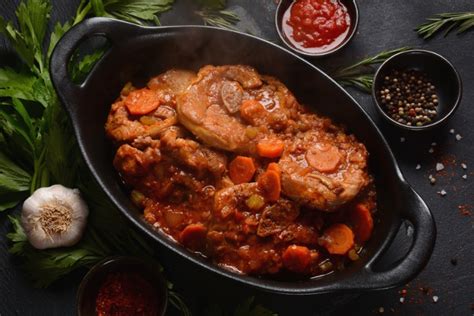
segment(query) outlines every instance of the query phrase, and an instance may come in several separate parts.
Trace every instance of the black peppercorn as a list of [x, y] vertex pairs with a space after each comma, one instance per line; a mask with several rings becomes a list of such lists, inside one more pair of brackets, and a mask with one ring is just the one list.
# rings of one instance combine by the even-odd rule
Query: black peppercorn
[[394, 70], [388, 75], [384, 77], [384, 82], [378, 93], [381, 102], [384, 106], [385, 110], [390, 117], [400, 123], [410, 126], [422, 126], [431, 122], [437, 116], [437, 107], [439, 103], [439, 99], [436, 91], [436, 87], [428, 80], [426, 75], [418, 70], [409, 69], [407, 70]]

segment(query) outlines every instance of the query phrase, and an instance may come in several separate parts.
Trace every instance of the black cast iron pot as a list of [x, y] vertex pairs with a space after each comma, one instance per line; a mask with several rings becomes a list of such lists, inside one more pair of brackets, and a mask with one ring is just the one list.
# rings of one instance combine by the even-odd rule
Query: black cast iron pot
[[[407, 282], [420, 272], [429, 259], [434, 245], [436, 233], [434, 220], [426, 204], [420, 197], [405, 181], [387, 143], [371, 119], [350, 95], [325, 73], [296, 55], [274, 44], [247, 34], [232, 31], [201, 26], [141, 27], [111, 19], [92, 18], [76, 26], [65, 35], [54, 50], [51, 62], [51, 72], [54, 85], [72, 121], [81, 151], [91, 171], [100, 185], [114, 203], [132, 223], [155, 240], [190, 261], [224, 277], [264, 290], [287, 294], [344, 293], [365, 290], [390, 288]], [[280, 281], [235, 274], [211, 263], [205, 259], [188, 251], [165, 236], [143, 220], [140, 212], [131, 202], [112, 165], [113, 150], [105, 136], [104, 124], [111, 105], [126, 82], [131, 81], [135, 84], [145, 83], [150, 77], [172, 68], [197, 69], [206, 64], [245, 64], [253, 66], [261, 73], [277, 77], [293, 92], [301, 103], [310, 105], [319, 113], [347, 126], [366, 146], [370, 154], [369, 166], [376, 182], [378, 209], [374, 232], [366, 247], [363, 257], [345, 270], [324, 277], [299, 281]], [[86, 39], [98, 35], [106, 37], [111, 44], [108, 50], [83, 83], [79, 85], [73, 83], [68, 74], [67, 65], [76, 48]], [[403, 219], [410, 221], [414, 228], [414, 241], [406, 256], [394, 267], [386, 272], [374, 270], [376, 260], [390, 244]]]

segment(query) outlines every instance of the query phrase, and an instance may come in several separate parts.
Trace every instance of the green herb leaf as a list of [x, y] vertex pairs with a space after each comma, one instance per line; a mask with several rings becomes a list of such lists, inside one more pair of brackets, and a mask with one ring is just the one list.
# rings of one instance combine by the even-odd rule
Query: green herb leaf
[[204, 25], [208, 25], [218, 27], [225, 28], [233, 30], [237, 30], [234, 25], [241, 20], [238, 15], [231, 11], [223, 10], [226, 6], [226, 0], [197, 0], [197, 3], [203, 8], [195, 13], [203, 19]]
[[104, 5], [103, 0], [92, 0], [90, 1], [94, 14], [97, 16], [105, 16], [106, 13]]
[[458, 34], [462, 33], [473, 27], [474, 27], [474, 12], [455, 12], [453, 13], [444, 13], [438, 14], [430, 18], [428, 18], [426, 23], [422, 24], [415, 29], [417, 33], [425, 39], [427, 39], [433, 36], [441, 30], [445, 29], [444, 37], [446, 36], [454, 29], [458, 29]]
[[16, 13], [20, 30], [15, 29], [12, 23], [0, 23], [0, 26], [4, 26], [0, 30], [8, 37], [19, 54], [25, 61], [38, 75], [42, 75], [46, 71], [43, 58], [42, 49], [43, 41], [50, 15], [51, 5], [48, 0], [29, 0], [26, 2], [21, 2], [17, 9]]
[[392, 56], [400, 52], [410, 49], [408, 46], [400, 48], [381, 52], [373, 56], [368, 57], [347, 67], [336, 70], [333, 75], [334, 79], [344, 86], [352, 86], [365, 92], [370, 93], [373, 83], [373, 76], [375, 72], [373, 66], [382, 63]]
[[367, 93], [371, 93], [371, 91], [373, 83], [373, 74], [361, 74], [357, 75], [349, 76], [342, 78], [337, 81], [344, 86], [352, 86], [357, 88]]
[[34, 158], [35, 148], [35, 142], [31, 136], [31, 131], [27, 127], [21, 118], [16, 112], [15, 107], [8, 109], [3, 105], [0, 109], [0, 123], [2, 126], [3, 133], [2, 142], [4, 146], [3, 150], [9, 150], [14, 151], [20, 154], [25, 155], [30, 158]]
[[58, 23], [56, 24], [52, 33], [51, 33], [49, 45], [47, 53], [47, 57], [48, 61], [51, 56], [54, 49], [57, 43], [64, 34], [71, 28], [71, 24], [68, 22], [64, 24]]
[[25, 3], [23, 2], [18, 6], [17, 15], [21, 33], [26, 42], [30, 44], [33, 50], [41, 52], [44, 37], [46, 32], [51, 10], [51, 4], [46, 0], [29, 0]]
[[200, 16], [203, 20], [204, 24], [207, 25], [224, 28], [234, 30], [238, 30], [234, 25], [241, 20], [238, 15], [231, 11], [223, 10], [206, 9], [208, 8], [196, 12], [196, 14]]
[[95, 16], [103, 16], [116, 18], [138, 24], [143, 24], [143, 21], [152, 22], [156, 20], [157, 15], [171, 9], [174, 0], [91, 0], [92, 6]]
[[75, 83], [79, 83], [83, 81], [87, 76], [95, 65], [101, 58], [105, 54], [105, 49], [101, 49], [91, 54], [84, 56], [82, 60], [78, 63], [72, 64], [71, 71], [70, 70], [72, 79]]
[[31, 179], [30, 175], [24, 170], [16, 164], [2, 152], [0, 152], [0, 211], [3, 211], [12, 207], [19, 203], [28, 193]]
[[33, 279], [35, 286], [42, 288], [46, 287], [59, 278], [80, 267], [89, 267], [103, 258], [103, 254], [96, 248], [91, 246], [87, 240], [80, 242], [81, 247], [40, 250], [33, 248], [29, 243], [20, 222], [19, 217], [8, 216], [13, 227], [13, 231], [6, 235], [14, 245], [10, 249], [10, 253], [20, 256], [24, 259], [23, 267]]
[[0, 68], [0, 97], [8, 97], [31, 101], [39, 102], [46, 107], [49, 100], [49, 96], [42, 80], [31, 74], [19, 73], [10, 68]]

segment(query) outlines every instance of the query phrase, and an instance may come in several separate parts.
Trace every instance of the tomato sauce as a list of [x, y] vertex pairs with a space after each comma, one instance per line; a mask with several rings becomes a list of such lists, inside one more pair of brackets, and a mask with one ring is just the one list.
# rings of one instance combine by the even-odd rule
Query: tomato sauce
[[333, 49], [342, 43], [348, 34], [350, 26], [351, 20], [346, 7], [337, 0], [298, 0], [292, 4], [283, 16], [283, 30], [286, 36], [289, 40], [296, 48], [312, 53], [324, 52]]

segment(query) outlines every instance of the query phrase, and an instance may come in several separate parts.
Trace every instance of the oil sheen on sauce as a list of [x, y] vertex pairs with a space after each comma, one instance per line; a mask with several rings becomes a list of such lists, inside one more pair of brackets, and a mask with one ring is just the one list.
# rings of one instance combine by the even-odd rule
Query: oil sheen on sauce
[[345, 39], [349, 32], [351, 20], [346, 7], [338, 0], [296, 0], [288, 9], [284, 14], [282, 24], [283, 31], [287, 39], [298, 49], [310, 53], [322, 53], [333, 49], [340, 45]]

